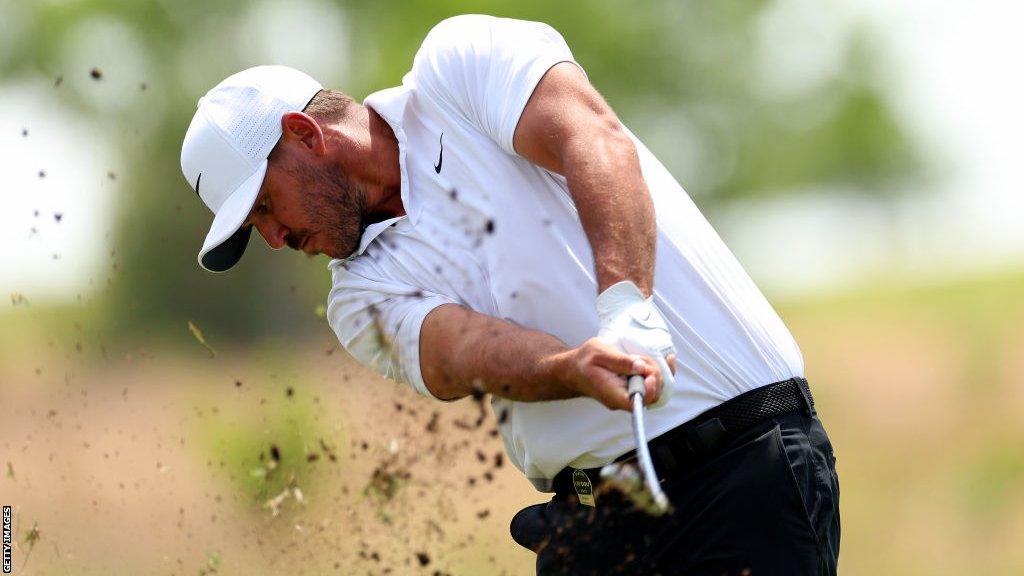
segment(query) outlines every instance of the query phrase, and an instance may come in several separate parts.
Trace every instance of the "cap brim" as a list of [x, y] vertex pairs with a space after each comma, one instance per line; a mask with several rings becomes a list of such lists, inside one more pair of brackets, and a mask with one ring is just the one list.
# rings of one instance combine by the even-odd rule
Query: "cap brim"
[[252, 208], [258, 195], [267, 170], [267, 161], [263, 160], [255, 172], [238, 186], [216, 213], [215, 217], [198, 257], [199, 265], [210, 272], [223, 272], [234, 266], [244, 254], [251, 232], [251, 227], [241, 228]]

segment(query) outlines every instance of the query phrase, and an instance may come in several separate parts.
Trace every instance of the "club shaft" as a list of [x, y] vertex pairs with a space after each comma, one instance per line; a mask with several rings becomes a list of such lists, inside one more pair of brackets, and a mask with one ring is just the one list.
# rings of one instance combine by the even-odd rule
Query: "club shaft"
[[667, 508], [668, 500], [661, 488], [650, 455], [647, 443], [643, 414], [644, 410], [643, 403], [644, 398], [642, 392], [635, 392], [630, 395], [632, 407], [632, 422], [636, 446], [637, 458], [642, 473], [644, 484], [658, 506], [663, 510]]

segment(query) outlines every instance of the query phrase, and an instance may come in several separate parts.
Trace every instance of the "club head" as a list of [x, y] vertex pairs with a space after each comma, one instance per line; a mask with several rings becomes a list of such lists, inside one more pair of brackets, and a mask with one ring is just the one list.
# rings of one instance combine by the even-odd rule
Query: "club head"
[[659, 491], [656, 495], [646, 488], [642, 474], [638, 466], [632, 461], [625, 462], [614, 462], [603, 467], [600, 473], [602, 481], [600, 491], [610, 490], [619, 492], [639, 509], [652, 516], [660, 516], [671, 512], [671, 507], [665, 495]]

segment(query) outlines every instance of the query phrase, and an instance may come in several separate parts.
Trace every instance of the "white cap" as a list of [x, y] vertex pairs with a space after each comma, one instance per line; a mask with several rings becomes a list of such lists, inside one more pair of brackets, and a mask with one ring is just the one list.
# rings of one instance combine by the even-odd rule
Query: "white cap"
[[218, 84], [199, 100], [198, 108], [184, 138], [181, 155], [181, 168], [186, 179], [215, 216], [198, 257], [200, 265], [207, 270], [217, 272], [225, 271], [238, 262], [245, 250], [252, 227], [241, 228], [257, 197], [267, 170], [267, 158], [282, 135], [281, 119], [286, 112], [301, 111], [322, 88], [318, 82], [302, 72], [283, 66], [259, 66], [236, 73]]

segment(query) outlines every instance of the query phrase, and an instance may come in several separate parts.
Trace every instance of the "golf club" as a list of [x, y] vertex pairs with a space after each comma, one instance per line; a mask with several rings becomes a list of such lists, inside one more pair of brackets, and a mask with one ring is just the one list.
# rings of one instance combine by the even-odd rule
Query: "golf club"
[[644, 378], [640, 375], [633, 375], [628, 378], [627, 391], [630, 399], [632, 422], [639, 473], [638, 478], [636, 468], [626, 463], [614, 462], [603, 467], [601, 471], [602, 479], [621, 490], [640, 507], [655, 515], [660, 515], [669, 511], [670, 504], [659, 483], [647, 445], [643, 414], [644, 410]]

